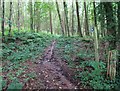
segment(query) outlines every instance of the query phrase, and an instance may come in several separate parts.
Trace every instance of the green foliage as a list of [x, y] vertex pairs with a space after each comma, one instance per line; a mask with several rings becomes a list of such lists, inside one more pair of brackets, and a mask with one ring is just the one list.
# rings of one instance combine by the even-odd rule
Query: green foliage
[[[36, 77], [36, 74], [32, 72], [30, 73], [25, 74], [25, 70], [29, 67], [25, 66], [24, 66], [21, 64], [28, 60], [31, 60], [33, 62], [37, 60], [35, 60], [39, 55], [40, 57], [43, 53], [44, 52], [44, 48], [46, 48], [51, 42], [55, 37], [51, 35], [43, 33], [37, 34], [39, 33], [22, 32], [18, 33], [16, 32], [10, 37], [6, 36], [4, 41], [1, 45], [2, 49], [1, 54], [0, 54], [2, 58], [2, 62], [6, 65], [3, 65], [2, 70], [4, 72], [8, 72], [7, 76], [9, 81], [12, 81], [12, 83], [10, 83], [7, 90], [9, 91], [10, 90], [16, 89], [15, 91], [18, 89], [18, 90], [22, 89], [23, 85], [23, 84], [18, 81], [19, 77], [23, 75], [24, 74], [26, 75], [24, 76], [29, 78], [25, 78], [24, 79], [25, 82]], [[6, 82], [3, 82], [3, 86], [5, 86]]]
[[14, 80], [13, 81], [13, 82], [9, 84], [8, 89], [7, 87], [7, 91], [21, 91], [21, 90], [24, 85], [20, 82], [18, 81], [20, 80], [16, 79]]
[[110, 89], [115, 87], [113, 86], [117, 85], [113, 83], [112, 85], [109, 80], [107, 80], [105, 76], [106, 70], [106, 65], [105, 67], [106, 64], [105, 63], [100, 61], [100, 62], [93, 61], [89, 60], [91, 61], [87, 61], [81, 62], [82, 63], [78, 66], [81, 67], [85, 70], [81, 72], [79, 71], [78, 70], [76, 77], [81, 79], [82, 80], [82, 84], [84, 84], [84, 86], [88, 86], [88, 84], [91, 88], [96, 89]]
[[2, 80], [2, 88], [6, 87], [7, 85], [7, 81], [6, 80]]
[[30, 73], [26, 75], [30, 78], [34, 78], [37, 77], [35, 73], [33, 72]]
[[94, 56], [95, 56], [93, 52], [88, 52], [84, 50], [80, 50], [82, 51], [78, 52], [77, 56], [81, 58], [94, 58]]
[[[3, 55], [3, 59], [7, 60], [10, 60], [12, 62], [21, 61], [25, 61], [26, 59], [33, 58], [37, 56], [38, 56], [38, 54], [42, 53], [44, 48], [45, 48], [52, 38], [52, 36], [50, 39], [50, 36], [42, 35], [42, 34], [40, 35], [36, 33], [30, 34], [32, 33], [26, 33], [22, 32], [24, 33], [14, 33], [16, 34], [12, 37], [8, 39], [8, 37], [6, 37], [4, 42], [2, 46], [3, 46], [3, 50], [2, 51]], [[14, 42], [13, 40], [14, 38]], [[7, 59], [6, 58], [7, 56]]]

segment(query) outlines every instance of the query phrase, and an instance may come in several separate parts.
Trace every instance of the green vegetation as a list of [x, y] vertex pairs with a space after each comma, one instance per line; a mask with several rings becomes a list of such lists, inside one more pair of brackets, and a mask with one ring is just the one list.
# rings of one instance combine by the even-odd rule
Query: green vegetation
[[[74, 78], [81, 81], [82, 86], [85, 88], [90, 87], [88, 88], [99, 89], [110, 89], [108, 90], [113, 89], [117, 90], [119, 89], [118, 84], [119, 86], [119, 78], [116, 78], [116, 82], [114, 79], [114, 81], [110, 81], [110, 80], [106, 78], [106, 70], [107, 72], [106, 64], [107, 66], [106, 62], [102, 61], [98, 62], [94, 61], [95, 56], [94, 54], [93, 43], [89, 44], [88, 42], [83, 39], [81, 39], [78, 37], [60, 37], [60, 38], [57, 44], [57, 48], [60, 50], [58, 54], [59, 56], [60, 54], [62, 58], [67, 61], [67, 63], [69, 67], [79, 69], [76, 72], [76, 73], [75, 77], [72, 78]], [[84, 48], [86, 45], [88, 49], [84, 49]], [[81, 43], [85, 42], [84, 43], [84, 44]], [[104, 54], [103, 56], [105, 56]], [[79, 70], [80, 69], [82, 70]]]
[[[26, 71], [24, 70], [27, 70], [29, 65], [24, 66], [23, 63], [29, 60], [33, 62], [35, 62], [37, 57], [42, 56], [44, 50], [47, 46], [48, 45], [51, 43], [52, 39], [54, 39], [54, 36], [43, 33], [40, 34], [36, 33], [23, 32], [19, 33], [14, 33], [14, 35], [10, 37], [8, 37], [6, 36], [3, 43], [1, 45], [3, 49], [2, 48], [1, 55], [3, 63], [2, 72], [7, 72], [7, 76], [10, 81], [14, 81], [8, 86], [8, 89], [16, 89], [18, 86], [20, 90], [24, 85], [18, 81], [15, 80], [18, 80], [21, 75]], [[30, 72], [27, 74], [23, 74], [25, 75], [24, 82], [26, 82], [26, 80], [31, 79], [35, 77], [36, 77], [36, 73]], [[6, 84], [6, 80], [3, 80], [3, 88], [4, 88]]]
[[[52, 74], [50, 68], [48, 71], [49, 74], [47, 74], [47, 68], [51, 67], [51, 65], [56, 67], [57, 71], [53, 70], [54, 75], [60, 73], [66, 81], [66, 86], [60, 78], [62, 86], [66, 87], [70, 81], [71, 85], [75, 85], [77, 88], [99, 90], [99, 89], [106, 90], [119, 90], [120, 86], [120, 1], [116, 2], [101, 2], [101, 0], [98, 2], [79, 2], [79, 0], [73, 0], [73, 2], [61, 1], [55, 0], [55, 2], [43, 2], [32, 0], [27, 0], [24, 2], [19, 1], [21, 0], [13, 1], [0, 0], [0, 5], [1, 10], [0, 19], [0, 27], [1, 25], [0, 34], [0, 61], [1, 59], [0, 68], [0, 77], [1, 85], [0, 90], [7, 91], [12, 90], [16, 90], [20, 91], [24, 89], [42, 89], [40, 86], [44, 84], [43, 88], [50, 88], [48, 87], [55, 88], [61, 88], [56, 80], [60, 79], [58, 78], [54, 79], [48, 75]], [[42, 64], [45, 65], [46, 69], [42, 68]], [[56, 81], [56, 84], [52, 87], [54, 81]], [[68, 71], [70, 70], [74, 71], [71, 73]], [[42, 61], [49, 62], [46, 64]], [[71, 78], [66, 75], [68, 73]], [[46, 78], [49, 77], [50, 81]], [[75, 81], [71, 81], [72, 78]]]

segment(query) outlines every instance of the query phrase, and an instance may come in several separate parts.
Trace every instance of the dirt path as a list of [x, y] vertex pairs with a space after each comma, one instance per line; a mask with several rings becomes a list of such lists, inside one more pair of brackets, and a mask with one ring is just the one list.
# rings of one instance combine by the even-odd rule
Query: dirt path
[[39, 62], [36, 67], [35, 70], [37, 74], [37, 79], [33, 86], [35, 86], [32, 88], [37, 89], [75, 89], [78, 87], [75, 84], [75, 83], [72, 78], [72, 70], [69, 70], [65, 62], [62, 61], [58, 58], [56, 56], [54, 53], [54, 52], [56, 41], [53, 41], [51, 45], [45, 50], [44, 55], [41, 61], [40, 59]]

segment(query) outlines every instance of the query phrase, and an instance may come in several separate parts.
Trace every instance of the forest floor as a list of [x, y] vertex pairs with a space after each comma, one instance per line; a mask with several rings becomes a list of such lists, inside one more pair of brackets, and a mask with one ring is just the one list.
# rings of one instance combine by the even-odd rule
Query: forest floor
[[107, 89], [111, 88], [110, 84], [107, 83], [108, 81], [105, 76], [106, 72], [105, 68], [106, 70], [105, 64], [106, 66], [105, 57], [107, 55], [104, 55], [105, 53], [104, 43], [101, 42], [100, 53], [100, 67], [101, 68], [97, 69], [96, 68], [98, 64], [94, 61], [94, 44], [93, 40], [86, 39], [82, 39], [78, 37], [56, 37], [49, 35], [51, 36], [44, 34], [39, 35], [37, 34], [18, 34], [14, 36], [15, 37], [5, 39], [3, 45], [2, 44], [3, 49], [3, 53], [2, 70], [2, 80], [3, 78], [2, 86], [2, 90], [5, 91], [11, 89], [15, 89], [22, 90], [26, 89], [30, 90], [37, 89], [89, 89], [89, 90], [94, 88], [95, 89], [99, 88], [102, 89]]
[[33, 70], [35, 71], [37, 75], [37, 79], [34, 81], [27, 83], [27, 85], [23, 88], [26, 89], [42, 89], [40, 88], [45, 89], [73, 89], [77, 88], [77, 84], [73, 83], [71, 79], [73, 74], [73, 71], [69, 69], [64, 61], [61, 61], [60, 57], [59, 59], [57, 55], [55, 55], [54, 50], [55, 52], [55, 47], [56, 41], [53, 41], [50, 46], [46, 48], [44, 53], [43, 56], [42, 60], [37, 60], [37, 64], [35, 66]]

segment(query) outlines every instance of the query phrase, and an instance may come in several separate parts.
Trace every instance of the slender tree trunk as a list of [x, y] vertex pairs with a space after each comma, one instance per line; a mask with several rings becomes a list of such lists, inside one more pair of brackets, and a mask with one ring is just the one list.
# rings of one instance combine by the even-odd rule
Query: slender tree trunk
[[100, 28], [102, 37], [104, 37], [106, 33], [105, 32], [105, 24], [106, 26], [105, 20], [106, 22], [105, 17], [106, 19], [104, 12], [105, 14], [105, 11], [104, 6], [102, 1], [100, 4], [100, 11], [102, 11], [100, 17], [100, 26], [101, 30]]
[[12, 15], [12, 20], [13, 24], [12, 22], [14, 28], [15, 24], [18, 24], [16, 23], [14, 17], [15, 19], [16, 15], [14, 12], [15, 12], [14, 6], [15, 8], [14, 3], [13, 1], [12, 4], [12, 9], [13, 7], [12, 12], [13, 12]]
[[56, 6], [58, 14], [58, 15], [60, 22], [61, 27], [62, 35], [64, 35], [64, 29], [62, 25], [62, 20], [60, 15], [59, 6], [57, 0], [56, 1]]
[[97, 24], [97, 17], [96, 13], [95, 2], [93, 2], [94, 14], [94, 20], [95, 26], [97, 30], [97, 33], [99, 39], [99, 34]]
[[64, 30], [64, 34], [67, 35], [67, 31], [68, 33], [67, 29], [66, 25], [67, 27], [66, 23], [66, 19], [65, 14], [66, 13], [62, 12], [62, 18], [63, 16], [62, 23]]
[[32, 4], [32, 0], [30, 0], [30, 25], [31, 33], [33, 30], [33, 9]]
[[34, 4], [34, 18], [33, 16], [34, 20], [33, 24], [34, 22], [33, 27], [34, 31], [35, 29], [35, 13], [36, 15], [35, 3]]
[[2, 2], [2, 22], [1, 26], [2, 32], [2, 36], [4, 36], [4, 22], [5, 18], [4, 20], [5, 10], [5, 4], [4, 0]]
[[117, 9], [118, 17], [118, 36], [117, 34], [118, 40], [118, 70], [119, 72], [118, 73], [120, 77], [120, 0], [118, 3], [118, 11]]
[[71, 30], [73, 36], [74, 33], [74, 3], [72, 1], [72, 27]]
[[95, 26], [97, 26], [96, 14], [95, 2], [93, 2], [94, 14], [94, 18]]
[[11, 35], [10, 32], [11, 33], [12, 21], [11, 22], [12, 12], [12, 2], [10, 2], [10, 9], [9, 22], [9, 36]]
[[23, 27], [25, 31], [25, 24], [26, 26], [25, 21], [25, 5], [23, 1], [24, 6], [23, 15]]
[[40, 13], [37, 7], [36, 9], [36, 17], [37, 15], [36, 19], [36, 23], [34, 24], [36, 24], [37, 34], [39, 31], [40, 25], [39, 27], [40, 23], [39, 24], [40, 20], [39, 13]]
[[41, 21], [38, 19], [40, 19], [39, 16], [39, 12], [37, 6], [37, 2], [35, 2], [34, 7], [34, 29], [36, 29], [37, 34], [39, 30], [39, 24], [38, 26], [39, 22], [37, 21]]
[[49, 10], [50, 22], [50, 26], [51, 34], [53, 34], [52, 23], [52, 15], [50, 14], [52, 14], [51, 10]]
[[78, 1], [76, 0], [76, 11], [77, 15], [78, 27], [78, 31], [77, 32], [79, 33], [80, 37], [83, 37], [81, 30], [80, 20], [79, 15], [79, 8]]
[[20, 1], [18, 0], [18, 22], [17, 20], [18, 26], [18, 33], [20, 30], [20, 9], [19, 11], [20, 7]]
[[[117, 10], [117, 13], [118, 13], [118, 36], [119, 38], [118, 37], [119, 41], [120, 41], [120, 1], [118, 2], [118, 10]], [[120, 42], [119, 42], [120, 43]]]
[[63, 2], [64, 8], [65, 20], [67, 30], [68, 34], [69, 37], [70, 35], [68, 23], [68, 11], [66, 2]]
[[89, 36], [89, 31], [88, 18], [86, 6], [86, 2], [84, 2], [84, 6], [85, 14], [85, 31], [87, 36]]

